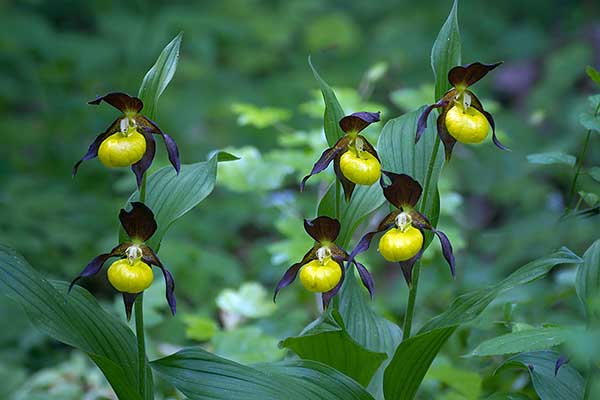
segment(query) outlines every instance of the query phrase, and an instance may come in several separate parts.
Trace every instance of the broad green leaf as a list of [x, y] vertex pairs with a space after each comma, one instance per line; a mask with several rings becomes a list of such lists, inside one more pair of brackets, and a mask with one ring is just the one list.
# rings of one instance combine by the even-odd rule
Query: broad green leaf
[[458, 0], [455, 0], [451, 10], [436, 39], [432, 48], [431, 57], [431, 65], [433, 70], [435, 81], [435, 96], [436, 100], [442, 98], [445, 92], [451, 88], [447, 78], [449, 70], [453, 67], [461, 64], [461, 45], [457, 14]]
[[343, 136], [344, 134], [339, 125], [340, 119], [344, 117], [344, 112], [333, 90], [321, 77], [313, 65], [309, 55], [308, 62], [313, 74], [319, 85], [325, 103], [324, 120], [324, 129], [327, 141], [329, 146], [333, 146], [339, 138]]
[[459, 325], [470, 321], [477, 317], [497, 296], [517, 286], [525, 284], [540, 278], [550, 271], [554, 266], [565, 263], [572, 264], [580, 263], [582, 260], [565, 247], [551, 255], [531, 262], [520, 268], [498, 284], [471, 292], [459, 297], [452, 303], [447, 311], [433, 318], [422, 327], [418, 335], [402, 342], [398, 347], [393, 357], [385, 371], [384, 380], [384, 390], [386, 397], [401, 400], [414, 398], [422, 380], [435, 357], [447, 340]]
[[587, 65], [589, 66], [586, 66], [586, 72], [587, 74], [590, 78], [593, 81], [597, 84], [600, 85], [600, 72], [591, 66]]
[[584, 381], [580, 374], [569, 363], [562, 366], [555, 376], [555, 365], [557, 360], [560, 356], [558, 353], [550, 351], [540, 351], [538, 352], [522, 353], [505, 361], [499, 368], [506, 367], [521, 367], [527, 369], [530, 375], [535, 390], [541, 400], [579, 400], [583, 399], [584, 391]]
[[568, 340], [573, 334], [573, 329], [569, 328], [555, 327], [541, 327], [513, 332], [487, 340], [478, 345], [469, 355], [482, 357], [487, 356], [518, 353], [530, 351], [545, 350], [558, 345]]
[[[158, 227], [148, 244], [156, 250], [171, 224], [194, 207], [209, 195], [215, 187], [218, 154], [214, 154], [208, 161], [187, 165], [182, 165], [179, 176], [170, 165], [162, 168], [149, 176], [147, 183], [147, 194], [145, 204], [153, 210]], [[135, 201], [140, 197], [137, 191], [130, 197], [129, 202]]]
[[448, 327], [433, 330], [410, 338], [402, 342], [398, 347], [393, 357], [384, 373], [384, 383], [383, 383], [385, 399], [404, 400], [409, 400], [414, 398], [421, 383], [431, 364], [442, 347], [457, 327]]
[[[427, 128], [418, 144], [415, 144], [415, 137], [417, 126], [417, 121], [424, 107], [419, 110], [408, 113], [387, 122], [383, 129], [377, 145], [382, 163], [382, 168], [391, 172], [408, 174], [415, 179], [425, 188], [427, 177], [430, 176], [428, 193], [423, 193], [418, 206], [423, 213], [428, 216], [432, 224], [436, 227], [439, 216], [439, 198], [437, 185], [444, 161], [442, 146], [438, 141], [438, 149], [434, 150], [437, 135], [436, 126], [436, 116], [434, 112], [430, 114]], [[429, 167], [432, 154], [436, 156], [430, 174]], [[421, 203], [426, 200], [426, 204]]]
[[176, 70], [179, 56], [179, 51], [183, 33], [179, 33], [162, 51], [156, 62], [146, 74], [140, 87], [138, 96], [144, 103], [144, 114], [153, 120], [156, 116], [157, 104], [160, 97], [173, 77]]
[[591, 207], [593, 207], [599, 203], [600, 198], [596, 193], [592, 193], [583, 191], [578, 191], [579, 196], [580, 196], [585, 203], [586, 204]]
[[564, 264], [579, 264], [583, 260], [568, 249], [564, 247], [554, 253], [531, 262], [520, 268], [499, 283], [467, 293], [458, 297], [445, 312], [433, 318], [429, 321], [421, 328], [420, 332], [426, 332], [437, 328], [444, 327], [454, 326], [471, 321], [475, 318], [499, 295], [515, 287], [531, 282], [544, 276], [557, 265]]
[[372, 398], [362, 387], [352, 380], [331, 368], [315, 362], [305, 361], [284, 362], [273, 364], [260, 364], [253, 367], [242, 365], [216, 356], [200, 348], [186, 348], [174, 354], [151, 363], [155, 371], [168, 382], [172, 384], [191, 400], [228, 400], [233, 399], [256, 400], [330, 400], [346, 399], [367, 400]]
[[303, 359], [321, 362], [334, 368], [365, 386], [369, 383], [373, 375], [387, 356], [383, 353], [369, 350], [358, 343], [349, 335], [344, 326], [343, 320], [336, 309], [325, 313], [318, 319], [308, 326], [300, 335], [288, 338], [281, 342], [281, 346], [291, 350]]
[[573, 167], [576, 162], [576, 157], [572, 155], [560, 152], [546, 152], [542, 153], [538, 153], [527, 155], [527, 161], [532, 164], [552, 165], [553, 164], [565, 164]]
[[584, 262], [579, 265], [576, 281], [576, 286], [577, 294], [583, 305], [586, 312], [586, 316], [588, 320], [595, 319], [600, 320], [600, 238], [592, 244], [583, 255]]
[[[86, 352], [103, 372], [118, 396], [125, 399], [142, 399], [136, 391], [138, 384], [136, 339], [130, 329], [117, 318], [103, 310], [91, 294], [79, 286], [75, 286], [69, 295], [67, 293], [68, 283], [58, 282], [53, 285], [46, 280], [25, 261], [19, 254], [4, 245], [0, 245], [0, 291], [16, 302], [23, 308], [34, 325], [55, 339]], [[147, 395], [145, 400], [151, 400], [153, 396], [151, 370], [147, 370]]]
[[589, 112], [584, 112], [580, 114], [579, 119], [580, 124], [585, 128], [589, 130], [595, 131], [596, 133], [600, 133], [600, 117], [596, 116], [593, 114]]
[[346, 280], [342, 289], [343, 293], [340, 297], [339, 310], [345, 324], [346, 330], [353, 339], [369, 350], [387, 354], [387, 358], [383, 362], [373, 377], [368, 387], [370, 393], [377, 399], [383, 399], [383, 374], [395, 351], [402, 338], [402, 331], [397, 325], [375, 313], [372, 308], [368, 293], [358, 280], [354, 272], [350, 271], [346, 276]]

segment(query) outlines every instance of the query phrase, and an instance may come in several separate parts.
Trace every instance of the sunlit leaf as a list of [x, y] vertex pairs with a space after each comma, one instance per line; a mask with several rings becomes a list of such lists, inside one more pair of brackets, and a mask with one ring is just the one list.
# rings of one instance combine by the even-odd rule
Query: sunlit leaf
[[508, 367], [518, 367], [527, 369], [529, 373], [534, 387], [541, 400], [579, 400], [583, 399], [584, 391], [584, 381], [580, 374], [569, 363], [562, 366], [555, 376], [555, 365], [557, 360], [560, 356], [558, 353], [550, 351], [540, 351], [538, 352], [522, 353], [505, 361], [499, 368]]
[[593, 81], [597, 84], [600, 85], [600, 72], [599, 72], [593, 67], [588, 65], [587, 67], [586, 65], [586, 72], [587, 74], [590, 78]]
[[589, 130], [595, 131], [596, 133], [600, 133], [600, 117], [593, 114], [589, 112], [584, 112], [580, 114], [579, 119], [580, 124], [585, 128]]

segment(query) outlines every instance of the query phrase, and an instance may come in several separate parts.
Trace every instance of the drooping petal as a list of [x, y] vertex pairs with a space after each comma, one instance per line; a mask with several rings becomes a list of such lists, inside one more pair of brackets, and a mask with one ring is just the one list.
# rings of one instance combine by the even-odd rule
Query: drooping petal
[[374, 236], [379, 233], [391, 228], [394, 224], [399, 211], [394, 211], [385, 216], [380, 223], [375, 231], [369, 232], [362, 237], [356, 246], [352, 251], [349, 258], [349, 262], [354, 262], [355, 257], [359, 254], [368, 250], [371, 242]]
[[446, 162], [450, 161], [451, 156], [453, 148], [456, 143], [456, 139], [452, 136], [451, 136], [446, 127], [445, 119], [448, 109], [444, 108], [440, 114], [437, 119], [437, 128], [438, 134], [444, 146]]
[[134, 173], [136, 177], [137, 187], [140, 188], [142, 184], [144, 174], [152, 164], [155, 154], [156, 148], [154, 139], [151, 132], [149, 132], [146, 130], [142, 130], [142, 133], [146, 141], [146, 150], [142, 158], [136, 163], [131, 166], [131, 168]]
[[142, 257], [146, 263], [157, 266], [158, 267], [163, 267], [163, 265], [158, 256], [149, 246], [145, 245], [141, 245], [140, 247], [142, 251]]
[[469, 91], [471, 98], [471, 106], [475, 108], [485, 116], [492, 129], [492, 138], [493, 142], [496, 146], [502, 150], [510, 151], [510, 149], [502, 144], [497, 137], [495, 129], [495, 123], [493, 118], [491, 114], [484, 109], [482, 104], [478, 98], [471, 92]]
[[355, 260], [353, 260], [353, 262], [356, 267], [362, 282], [369, 292], [371, 298], [373, 298], [374, 294], [374, 281], [372, 276], [369, 271], [365, 268], [363, 264], [360, 263]]
[[560, 355], [558, 359], [556, 360], [555, 365], [554, 371], [554, 375], [557, 376], [559, 371], [561, 367], [569, 362], [569, 358], [568, 357], [564, 355]]
[[503, 62], [499, 62], [494, 64], [485, 64], [478, 62], [476, 62], [465, 66], [457, 66], [452, 68], [448, 73], [448, 79], [451, 85], [455, 87], [460, 86], [465, 87], [465, 88], [472, 85], [484, 77], [489, 72], [499, 66]]
[[427, 121], [430, 114], [432, 110], [436, 108], [445, 107], [448, 103], [447, 99], [446, 101], [447, 96], [444, 96], [440, 101], [425, 108], [419, 117], [417, 124], [417, 129], [415, 139], [415, 143], [418, 143], [423, 133], [427, 127]]
[[325, 216], [320, 216], [312, 220], [304, 219], [304, 229], [314, 240], [320, 243], [323, 242], [334, 242], [339, 234], [341, 226], [338, 220]]
[[412, 219], [412, 225], [416, 227], [417, 228], [423, 229], [432, 230], [432, 226], [430, 222], [426, 216], [420, 212], [415, 209], [412, 209], [408, 211], [408, 213]]
[[75, 176], [81, 163], [88, 160], [92, 159], [98, 156], [98, 151], [100, 146], [104, 140], [119, 130], [119, 126], [121, 119], [123, 118], [119, 117], [102, 133], [96, 137], [94, 141], [90, 145], [86, 153], [74, 166], [72, 170], [72, 175]]
[[335, 244], [331, 244], [330, 243], [329, 248], [331, 252], [331, 257], [336, 260], [341, 260], [346, 261], [350, 258], [349, 257], [348, 253], [343, 249]]
[[340, 165], [340, 161], [342, 153], [335, 156], [334, 163], [334, 172], [337, 178], [341, 183], [343, 189], [345, 201], [349, 202], [356, 185], [356, 184], [352, 182], [342, 173]]
[[300, 190], [303, 191], [305, 186], [306, 181], [312, 176], [317, 174], [325, 170], [338, 154], [341, 154], [347, 147], [350, 139], [346, 136], [344, 136], [338, 140], [334, 146], [325, 150], [317, 161], [314, 165], [309, 175], [305, 176], [301, 181]]
[[380, 121], [380, 112], [358, 112], [344, 117], [338, 122], [342, 130], [347, 133], [349, 132], [358, 133], [362, 131], [372, 123]]
[[125, 308], [127, 320], [128, 322], [131, 318], [133, 305], [134, 305], [135, 301], [140, 293], [134, 293], [136, 294], [122, 292], [122, 296]]
[[157, 224], [154, 218], [153, 212], [144, 204], [140, 202], [133, 202], [131, 211], [127, 211], [122, 208], [119, 214], [119, 219], [124, 229], [130, 238], [143, 242], [150, 238], [153, 235], [157, 228]]
[[308, 251], [300, 262], [293, 265], [285, 272], [283, 276], [278, 283], [274, 291], [273, 302], [275, 302], [278, 294], [280, 290], [288, 286], [295, 280], [299, 270], [302, 266], [311, 261], [317, 258], [316, 254], [318, 246], [315, 246]]
[[88, 277], [97, 274], [102, 268], [102, 267], [107, 260], [112, 257], [118, 256], [124, 253], [127, 248], [129, 247], [130, 243], [124, 243], [118, 245], [112, 249], [110, 253], [101, 254], [96, 257], [89, 262], [75, 279], [70, 283], [68, 291], [70, 291], [76, 282], [80, 279], [84, 277]]
[[453, 252], [452, 246], [447, 236], [441, 231], [434, 229], [431, 230], [438, 236], [442, 249], [443, 255], [451, 269], [452, 276], [455, 277], [455, 258]]
[[173, 276], [167, 268], [161, 265], [159, 265], [164, 277], [166, 289], [166, 298], [173, 316], [176, 314], [176, 305], [175, 288], [175, 284]]
[[137, 123], [146, 127], [149, 127], [152, 131], [152, 133], [156, 134], [161, 135], [165, 143], [168, 155], [169, 160], [176, 171], [178, 175], [180, 171], [180, 161], [178, 148], [176, 143], [174, 139], [170, 136], [162, 131], [155, 122], [144, 116], [138, 116], [136, 120]]
[[[408, 175], [404, 174], [398, 174], [387, 171], [382, 171], [382, 176], [380, 180], [380, 185], [382, 186], [385, 198], [392, 204], [398, 208], [408, 207], [412, 208], [416, 205], [420, 198], [422, 193], [422, 187], [417, 181]], [[386, 181], [386, 177], [390, 180], [389, 185]]]
[[95, 105], [99, 105], [103, 100], [107, 103], [124, 113], [137, 113], [142, 110], [143, 106], [142, 100], [136, 97], [132, 97], [125, 93], [121, 92], [112, 92], [105, 95], [96, 97], [96, 98], [88, 102], [88, 104]]
[[340, 280], [336, 286], [331, 290], [327, 292], [322, 293], [322, 300], [323, 308], [325, 309], [329, 306], [330, 301], [339, 291], [343, 284], [345, 277], [346, 270], [343, 266], [343, 260], [335, 258], [334, 259], [340, 267], [341, 271], [341, 275]]
[[414, 256], [408, 260], [399, 262], [401, 269], [402, 273], [409, 288], [412, 287], [412, 272], [414, 265], [421, 257], [424, 251], [423, 246], [420, 251]]

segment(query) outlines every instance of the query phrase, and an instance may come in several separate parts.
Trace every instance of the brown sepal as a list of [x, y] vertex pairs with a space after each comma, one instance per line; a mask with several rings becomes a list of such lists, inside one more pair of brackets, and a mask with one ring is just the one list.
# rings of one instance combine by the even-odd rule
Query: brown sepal
[[290, 267], [286, 271], [283, 276], [278, 283], [274, 291], [273, 302], [275, 302], [278, 294], [280, 290], [286, 287], [292, 283], [296, 278], [298, 272], [302, 266], [311, 261], [317, 258], [317, 250], [320, 246], [317, 244], [312, 248], [305, 254], [300, 262], [294, 264]]
[[72, 175], [75, 176], [81, 163], [88, 160], [92, 159], [98, 156], [98, 151], [100, 146], [104, 140], [113, 134], [119, 131], [120, 122], [123, 117], [119, 117], [102, 133], [96, 137], [92, 143], [90, 144], [86, 153], [73, 167], [72, 171]]
[[356, 185], [356, 184], [347, 179], [344, 175], [341, 170], [340, 164], [341, 154], [338, 154], [334, 160], [334, 172], [338, 180], [341, 182], [344, 193], [345, 202], [349, 202]]
[[306, 232], [316, 241], [320, 243], [325, 242], [334, 242], [339, 234], [341, 226], [338, 220], [325, 216], [320, 216], [312, 220], [304, 219], [304, 227]]
[[327, 149], [322, 153], [320, 157], [314, 165], [310, 173], [301, 180], [300, 190], [303, 191], [307, 180], [311, 177], [321, 172], [327, 168], [332, 161], [337, 160], [339, 166], [339, 158], [341, 157], [341, 153], [347, 149], [350, 139], [348, 136], [343, 136], [337, 141], [333, 147]]
[[481, 79], [489, 72], [499, 66], [503, 62], [499, 62], [494, 64], [485, 64], [478, 62], [476, 62], [468, 65], [452, 67], [448, 73], [448, 80], [452, 86], [465, 88], [472, 85]]
[[359, 133], [371, 124], [380, 121], [380, 112], [358, 112], [346, 116], [342, 118], [339, 122], [341, 129], [346, 133], [351, 132], [355, 133]]
[[499, 140], [496, 135], [495, 127], [495, 123], [493, 117], [489, 112], [485, 111], [482, 104], [475, 94], [470, 91], [466, 91], [471, 97], [471, 106], [483, 114], [486, 118], [492, 129], [492, 138], [493, 142], [496, 146], [502, 150], [510, 151], [510, 149], [502, 144]]
[[446, 127], [445, 120], [447, 112], [449, 108], [444, 108], [440, 114], [437, 119], [437, 128], [438, 134], [444, 146], [445, 154], [445, 158], [446, 162], [450, 161], [452, 153], [453, 148], [456, 143], [456, 139], [452, 136], [451, 136]]
[[149, 239], [153, 235], [157, 228], [157, 224], [154, 218], [153, 212], [144, 204], [140, 202], [132, 202], [132, 208], [129, 212], [122, 208], [119, 214], [119, 219], [124, 229], [130, 238], [136, 240], [143, 242]]
[[88, 104], [95, 105], [99, 105], [103, 100], [107, 103], [124, 113], [138, 113], [142, 110], [143, 106], [142, 100], [136, 97], [132, 97], [125, 93], [121, 92], [111, 92], [101, 96], [99, 96], [92, 100], [88, 102]]
[[[383, 189], [384, 195], [389, 202], [400, 209], [404, 207], [412, 208], [416, 205], [420, 198], [422, 193], [422, 187], [417, 181], [408, 175], [404, 174], [398, 174], [387, 171], [382, 171], [382, 175], [380, 179], [380, 184]], [[391, 181], [388, 185], [385, 180], [386, 176]]]

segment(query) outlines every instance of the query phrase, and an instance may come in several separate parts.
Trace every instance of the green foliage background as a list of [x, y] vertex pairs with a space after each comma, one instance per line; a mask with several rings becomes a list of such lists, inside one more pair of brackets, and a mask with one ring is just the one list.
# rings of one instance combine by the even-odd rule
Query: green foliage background
[[[164, 45], [180, 31], [184, 32], [179, 65], [174, 79], [160, 99], [157, 121], [178, 142], [184, 164], [204, 160], [211, 149], [226, 149], [243, 159], [220, 165], [216, 191], [187, 217], [177, 222], [161, 246], [161, 258], [169, 263], [176, 278], [180, 312], [169, 318], [160, 278], [146, 297], [151, 356], [167, 353], [184, 344], [201, 343], [219, 355], [247, 363], [281, 359], [286, 353], [276, 347], [279, 339], [295, 335], [318, 314], [315, 298], [295, 285], [283, 291], [276, 306], [270, 304], [270, 289], [290, 263], [301, 257], [309, 242], [301, 227], [301, 218], [313, 218], [318, 197], [325, 190], [326, 179], [315, 179], [307, 194], [300, 196], [297, 183], [323, 149], [322, 100], [306, 59], [309, 53], [324, 78], [334, 87], [346, 111], [382, 110], [384, 121], [432, 102], [433, 80], [429, 64], [430, 47], [451, 5], [443, 1], [253, 1], [231, 0], [194, 2], [34, 1], [0, 2], [0, 242], [20, 250], [35, 267], [51, 277], [69, 280], [94, 256], [117, 241], [117, 212], [135, 186], [131, 171], [107, 171], [96, 160], [84, 164], [75, 180], [70, 177], [71, 167], [116, 113], [108, 107], [89, 107], [85, 101], [108, 91], [136, 92], [142, 78]], [[440, 181], [442, 201], [441, 228], [447, 232], [457, 249], [458, 277], [453, 282], [434, 244], [426, 255], [416, 311], [416, 326], [444, 310], [456, 294], [501, 280], [517, 267], [564, 245], [581, 255], [597, 236], [598, 217], [560, 220], [574, 170], [563, 164], [541, 165], [528, 163], [527, 154], [555, 151], [578, 155], [586, 131], [578, 123], [580, 113], [589, 111], [587, 96], [599, 91], [585, 73], [585, 65], [600, 66], [600, 9], [593, 1], [575, 2], [518, 1], [490, 2], [464, 0], [459, 7], [464, 62], [505, 60], [505, 64], [474, 88], [494, 116], [502, 140], [514, 151], [502, 153], [489, 143], [470, 147], [458, 146]], [[523, 371], [493, 372], [504, 358], [462, 358], [484, 340], [526, 325], [580, 324], [584, 314], [575, 297], [575, 269], [561, 269], [547, 279], [507, 293], [475, 321], [451, 338], [424, 383], [421, 398], [468, 399], [529, 384]], [[0, 389], [0, 398], [31, 399], [80, 399], [84, 390], [97, 399], [111, 396], [100, 374], [80, 356], [35, 331], [15, 304], [3, 299], [0, 303], [0, 380], [13, 383]], [[407, 289], [396, 266], [385, 265], [374, 250], [365, 259], [376, 280], [375, 308], [396, 322], [402, 321]], [[121, 303], [103, 276], [83, 283], [118, 315], [122, 315]], [[585, 166], [599, 165], [598, 134], [594, 134]], [[598, 182], [583, 174], [577, 190], [599, 194]], [[384, 123], [366, 131], [374, 144]], [[168, 163], [161, 145], [154, 169]], [[162, 397], [179, 398], [167, 386]], [[583, 351], [599, 351], [583, 340]]]

